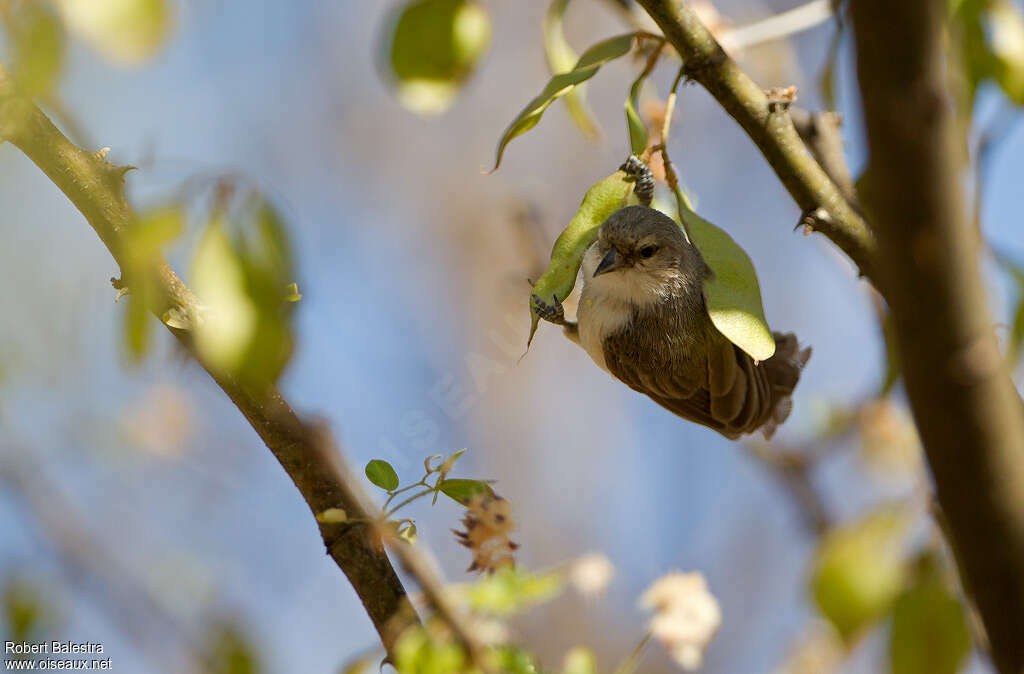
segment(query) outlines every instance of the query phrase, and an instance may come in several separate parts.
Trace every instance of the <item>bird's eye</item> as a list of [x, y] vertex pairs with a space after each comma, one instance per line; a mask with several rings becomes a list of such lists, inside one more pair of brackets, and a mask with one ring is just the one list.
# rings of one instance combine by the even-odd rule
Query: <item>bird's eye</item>
[[657, 246], [649, 245], [644, 247], [640, 250], [640, 254], [642, 258], [649, 258], [653, 256], [657, 250]]

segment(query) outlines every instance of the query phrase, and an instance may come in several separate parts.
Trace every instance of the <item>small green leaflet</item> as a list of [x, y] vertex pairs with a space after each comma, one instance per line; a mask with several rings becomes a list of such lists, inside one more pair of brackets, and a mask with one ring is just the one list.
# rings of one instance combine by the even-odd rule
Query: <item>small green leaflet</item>
[[625, 103], [625, 111], [632, 155], [641, 156], [646, 149], [649, 137], [647, 126], [640, 117], [638, 110], [638, 99], [640, 90], [646, 78], [645, 72], [634, 82]]
[[602, 41], [585, 51], [571, 71], [553, 76], [542, 92], [525, 107], [507, 128], [500, 139], [496, 153], [496, 161], [492, 172], [499, 167], [507, 144], [514, 138], [536, 126], [544, 112], [555, 100], [569, 92], [576, 86], [592, 77], [606, 63], [627, 54], [633, 47], [636, 37], [632, 32]]
[[365, 468], [365, 473], [370, 482], [376, 486], [387, 491], [391, 491], [395, 489], [399, 486], [399, 479], [395, 470], [389, 463], [383, 460], [376, 459], [369, 461]]
[[700, 251], [715, 276], [705, 282], [704, 291], [707, 308], [713, 324], [727, 338], [757, 361], [767, 360], [775, 353], [775, 341], [765, 319], [759, 284], [754, 266], [746, 252], [723, 230], [700, 217], [693, 211], [684, 194], [677, 188], [676, 193], [679, 212], [688, 237]]

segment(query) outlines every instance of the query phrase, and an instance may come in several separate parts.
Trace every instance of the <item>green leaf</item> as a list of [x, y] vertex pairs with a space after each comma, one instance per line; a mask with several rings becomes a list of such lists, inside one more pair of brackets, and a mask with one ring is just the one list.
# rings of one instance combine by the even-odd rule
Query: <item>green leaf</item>
[[488, 48], [491, 36], [491, 24], [486, 9], [478, 2], [467, 0], [414, 0], [401, 6], [392, 21], [393, 26], [389, 48], [389, 67], [396, 93], [400, 103], [409, 110], [422, 115], [440, 114], [450, 106]]
[[638, 99], [641, 87], [646, 78], [646, 74], [642, 74], [635, 81], [625, 102], [625, 111], [632, 155], [640, 156], [646, 149], [649, 137], [649, 132], [638, 111]]
[[49, 96], [54, 93], [64, 64], [65, 48], [65, 35], [59, 20], [44, 4], [38, 2], [16, 3], [9, 12], [7, 26], [12, 43], [11, 68], [21, 93], [29, 97]]
[[416, 525], [410, 521], [406, 526], [399, 529], [397, 533], [400, 538], [411, 544], [416, 543], [418, 532]]
[[625, 205], [634, 184], [626, 180], [626, 173], [619, 171], [595, 184], [588, 189], [577, 212], [554, 243], [548, 268], [532, 287], [530, 301], [531, 323], [528, 341], [528, 347], [537, 328], [539, 319], [538, 308], [534, 296], [550, 306], [562, 301], [572, 292], [585, 253], [596, 239], [601, 224], [616, 211]]
[[970, 637], [963, 605], [937, 571], [937, 561], [925, 558], [923, 571], [914, 584], [897, 599], [893, 608], [889, 642], [890, 661], [892, 674], [956, 674], [970, 651]]
[[366, 477], [376, 486], [387, 491], [391, 491], [399, 487], [399, 479], [395, 470], [389, 463], [383, 460], [376, 459], [369, 461], [365, 468]]
[[907, 509], [896, 506], [887, 506], [878, 509], [861, 520], [831, 531], [820, 544], [811, 577], [811, 588], [814, 599], [822, 613], [834, 626], [847, 643], [851, 643], [860, 632], [887, 613], [902, 589], [906, 574], [903, 544], [911, 521]]
[[454, 478], [450, 478], [442, 481], [439, 486], [440, 491], [454, 500], [464, 505], [474, 496], [478, 494], [485, 494], [492, 495], [493, 491], [487, 483], [478, 480]]
[[204, 652], [206, 666], [203, 671], [209, 674], [257, 674], [264, 670], [253, 642], [237, 625], [226, 621], [217, 621], [215, 625], [206, 627], [202, 632], [206, 641]]
[[760, 290], [755, 268], [747, 253], [723, 230], [700, 217], [691, 209], [685, 196], [678, 189], [677, 202], [681, 219], [688, 236], [701, 253], [714, 275], [704, 285], [705, 300], [711, 321], [721, 333], [757, 361], [767, 360], [775, 353], [775, 341], [765, 319]]
[[512, 646], [503, 646], [495, 649], [494, 653], [497, 657], [499, 671], [503, 674], [539, 674], [539, 670], [532, 655], [526, 650]]
[[533, 574], [513, 568], [503, 568], [492, 574], [484, 577], [471, 585], [457, 586], [456, 591], [468, 604], [473, 610], [498, 615], [508, 615], [518, 613], [531, 606], [547, 601], [561, 593], [565, 581], [559, 573]]
[[416, 626], [403, 632], [394, 649], [394, 667], [402, 674], [443, 674], [464, 672], [468, 670], [465, 653], [459, 646], [448, 639], [434, 638], [422, 627]]
[[221, 205], [216, 209], [198, 245], [192, 264], [193, 288], [205, 308], [195, 330], [197, 347], [205, 363], [240, 380], [249, 387], [262, 388], [276, 381], [291, 357], [293, 344], [290, 319], [295, 304], [287, 301], [284, 290], [294, 277], [292, 255], [286, 228], [275, 210], [257, 194], [239, 208], [228, 210]]
[[30, 641], [37, 637], [43, 629], [53, 627], [52, 623], [55, 617], [53, 609], [47, 604], [42, 588], [18, 578], [12, 577], [6, 581], [0, 594], [4, 621], [11, 639], [15, 641]]
[[585, 51], [571, 71], [553, 76], [540, 94], [531, 101], [526, 106], [506, 129], [499, 142], [496, 153], [496, 160], [492, 171], [499, 167], [507, 144], [514, 138], [536, 126], [544, 112], [556, 99], [565, 95], [576, 86], [594, 76], [603, 64], [627, 54], [631, 50], [635, 41], [635, 34], [631, 33], [602, 41]]
[[582, 647], [575, 647], [566, 654], [563, 667], [562, 674], [598, 674], [597, 661], [595, 656], [589, 649]]
[[[550, 73], [554, 75], [570, 71], [578, 60], [578, 56], [566, 40], [563, 30], [563, 16], [570, 0], [552, 0], [545, 15], [543, 26], [544, 46]], [[563, 99], [570, 117], [588, 139], [595, 139], [599, 134], [597, 125], [586, 105], [585, 85], [581, 84], [567, 93]]]
[[152, 273], [161, 259], [166, 246], [184, 232], [184, 213], [178, 204], [154, 208], [140, 213], [127, 229], [124, 239], [125, 261], [124, 277], [130, 283], [124, 327], [124, 336], [129, 358], [136, 362], [142, 359], [148, 351], [152, 326], [149, 312], [158, 292]]
[[1008, 98], [1018, 105], [1024, 105], [1024, 18], [1019, 7], [1007, 0], [990, 0], [989, 5], [988, 20], [991, 52], [994, 63], [994, 77]]
[[240, 372], [250, 344], [255, 338], [259, 324], [259, 309], [249, 295], [244, 264], [226, 232], [226, 223], [216, 217], [210, 222], [199, 243], [192, 264], [191, 276], [193, 289], [207, 308], [206, 315], [196, 331], [196, 345], [204, 360], [219, 371], [233, 373]]
[[112, 61], [128, 65], [138, 65], [152, 58], [165, 42], [173, 25], [172, 9], [166, 0], [59, 0], [57, 4], [70, 30], [86, 40], [93, 48]]

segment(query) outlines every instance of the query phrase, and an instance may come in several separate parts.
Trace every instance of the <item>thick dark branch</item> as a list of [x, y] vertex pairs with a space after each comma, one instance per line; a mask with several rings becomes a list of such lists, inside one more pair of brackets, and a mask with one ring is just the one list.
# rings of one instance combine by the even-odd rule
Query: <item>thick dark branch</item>
[[[359, 499], [358, 485], [349, 484], [342, 475], [337, 454], [330, 444], [317, 440], [315, 430], [304, 424], [277, 391], [252, 391], [231, 377], [203, 365], [239, 409], [294, 482], [315, 516], [331, 508], [341, 508], [355, 523], [320, 523], [319, 528], [328, 552], [352, 583], [389, 653], [402, 629], [418, 623], [418, 618], [371, 525], [367, 510]], [[60, 188], [87, 219], [123, 270], [127, 269], [123, 238], [133, 216], [123, 194], [124, 168], [107, 164], [104, 153], [88, 153], [73, 145], [34, 104], [18, 95], [8, 71], [0, 64], [0, 140], [8, 141], [23, 151]], [[166, 262], [161, 260], [151, 272], [163, 294], [151, 308], [158, 317], [173, 308], [192, 318], [199, 314], [199, 302]], [[169, 329], [202, 365], [187, 330]], [[130, 288], [134, 279], [124, 279]]]
[[995, 663], [1002, 674], [1024, 673], [1024, 410], [997, 345], [979, 267], [980, 239], [966, 212], [962, 194], [964, 133], [955, 116], [957, 106], [947, 87], [944, 23], [949, 8], [943, 0], [855, 0], [852, 4], [858, 59], [858, 73], [870, 151], [866, 193], [861, 195], [873, 216], [879, 240], [879, 274], [892, 312], [908, 395], [934, 477], [938, 500], [945, 514], [965, 584], [975, 599], [987, 630]]
[[795, 130], [788, 114], [782, 107], [771, 105], [764, 91], [753, 82], [725, 52], [689, 6], [680, 0], [638, 0], [682, 57], [687, 76], [704, 86], [749, 135], [804, 213], [817, 212], [825, 217], [816, 218], [815, 229], [823, 233], [850, 257], [864, 275], [874, 279], [875, 240], [865, 221], [848, 202], [811, 155]]

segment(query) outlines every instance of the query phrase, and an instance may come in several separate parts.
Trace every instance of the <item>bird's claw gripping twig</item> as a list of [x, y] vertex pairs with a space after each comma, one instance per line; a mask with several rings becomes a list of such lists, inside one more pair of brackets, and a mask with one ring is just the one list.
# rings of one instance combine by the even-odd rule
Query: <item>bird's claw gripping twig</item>
[[546, 321], [559, 325], [564, 325], [566, 324], [563, 306], [557, 297], [557, 295], [553, 295], [553, 302], [549, 303], [544, 300], [537, 294], [531, 294], [531, 301], [534, 311], [538, 317]]

